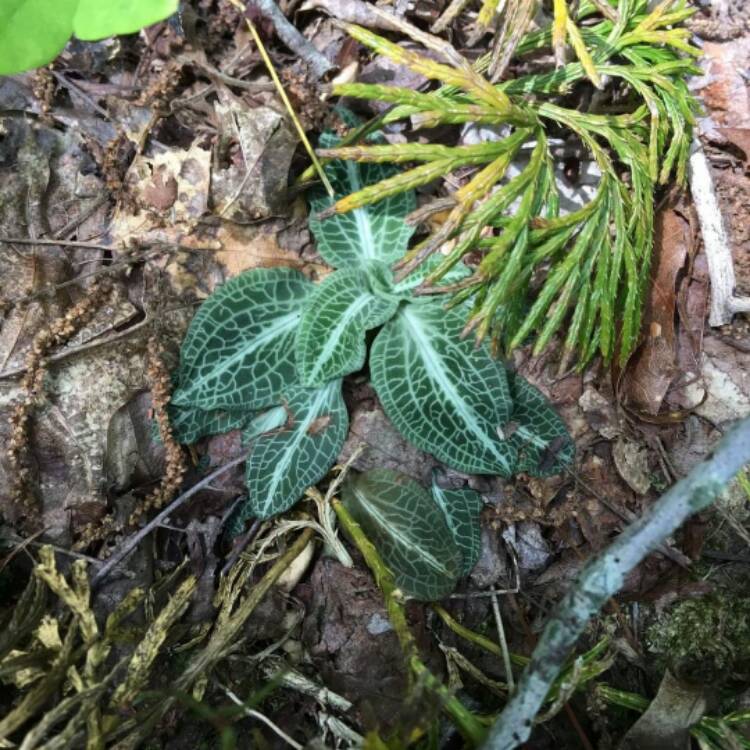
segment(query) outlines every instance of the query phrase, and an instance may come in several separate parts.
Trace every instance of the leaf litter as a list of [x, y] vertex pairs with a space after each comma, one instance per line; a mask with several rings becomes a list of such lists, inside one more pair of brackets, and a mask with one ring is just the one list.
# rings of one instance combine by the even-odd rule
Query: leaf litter
[[[288, 186], [305, 165], [286, 117], [233, 9], [204, 0], [194, 4], [200, 23], [189, 44], [205, 45], [205, 64], [168, 64], [173, 45], [187, 42], [167, 24], [106, 48], [89, 77], [74, 43], [54, 67], [87, 96], [56, 82], [47, 113], [27, 85], [42, 91], [33, 73], [0, 82], [1, 109], [27, 111], [26, 119], [2, 115], [0, 239], [19, 238], [31, 244], [2, 243], [4, 302], [45, 295], [7, 308], [0, 336], [2, 437], [7, 444], [9, 408], [23, 395], [11, 373], [23, 367], [34, 336], [86, 293], [89, 274], [117, 268], [114, 299], [51, 362], [44, 402], [35, 408], [31, 450], [46, 541], [68, 552], [84, 527], [112, 513], [125, 517], [162, 477], [164, 447], [153, 436], [146, 362], [147, 335], [157, 328], [171, 366], [194, 309], [222, 282], [250, 268], [290, 266], [319, 281], [328, 271], [299, 218], [304, 210]], [[12, 603], [11, 644], [0, 638], [0, 665], [26, 664], [15, 673], [14, 697], [35, 689], [41, 698], [64, 697], [44, 723], [4, 699], [0, 727], [17, 739], [59, 730], [72, 715], [71, 738], [115, 732], [136, 744], [152, 733], [190, 743], [215, 736], [228, 705], [224, 685], [245, 698], [281, 681], [272, 701], [256, 698], [261, 711], [303, 743], [316, 736], [332, 747], [376, 727], [397, 731], [423, 723], [435, 706], [404, 706], [407, 687], [400, 648], [377, 590], [359, 558], [347, 569], [274, 523], [259, 528], [226, 576], [216, 579], [231, 546], [222, 531], [242, 484], [220, 479], [164, 521], [142, 551], [89, 593], [82, 562], [43, 547], [11, 523], [7, 461], [2, 460], [0, 479], [4, 524], [0, 529], [9, 559], [0, 572]], [[665, 208], [641, 346], [622, 377], [617, 396], [608, 372], [595, 363], [579, 376], [559, 372], [555, 360], [529, 360], [527, 347], [513, 361], [554, 399], [576, 441], [579, 459], [572, 477], [505, 480], [446, 473], [450, 483], [471, 485], [484, 496], [483, 555], [488, 573], [461, 583], [451, 607], [466, 628], [483, 631], [492, 619], [488, 586], [514, 589], [508, 555], [520, 556], [520, 594], [501, 595], [500, 602], [512, 652], [526, 652], [533, 630], [574, 569], [670, 483], [708, 452], [728, 421], [750, 412], [747, 323], [741, 316], [720, 330], [705, 328], [707, 285], [702, 248], [694, 253], [687, 209]], [[704, 45], [710, 68], [705, 129], [719, 199], [731, 230], [739, 286], [747, 294], [744, 209], [748, 185], [741, 109], [747, 90], [721, 56], [734, 60], [746, 39]], [[341, 462], [363, 441], [369, 445], [354, 469], [392, 468], [428, 485], [435, 461], [404, 444], [386, 424], [372, 390], [355, 382], [345, 390], [353, 423]], [[625, 593], [643, 603], [636, 619], [614, 615], [596, 624], [595, 632], [636, 629], [648, 618], [648, 593], [675, 563], [658, 555], [629, 579]], [[337, 13], [337, 4], [319, 2], [291, 17], [331, 58], [352, 59], [344, 38], [318, 11]], [[198, 442], [184, 489], [240, 453], [239, 434]], [[434, 671], [446, 668], [435, 643], [455, 635], [420, 604], [409, 605], [410, 622]], [[624, 687], [640, 680], [643, 698], [660, 700], [662, 673], [643, 671], [619, 659], [605, 680]], [[742, 557], [739, 532], [709, 517], [710, 532], [697, 551], [696, 566], [706, 565], [701, 549]], [[272, 593], [260, 605], [253, 597], [300, 553], [291, 600]], [[133, 530], [129, 529], [85, 550], [91, 576]], [[280, 71], [292, 64], [268, 19], [258, 20]], [[256, 720], [232, 714], [233, 729], [269, 740], [274, 733]], [[570, 722], [558, 717], [547, 725], [561, 746], [575, 746]], [[192, 715], [187, 690], [218, 714], [206, 722]], [[501, 660], [486, 658], [480, 662], [490, 679], [504, 680]], [[623, 724], [604, 710], [598, 725], [619, 732]], [[680, 419], [653, 424], [632, 411], [658, 417], [681, 411]], [[434, 10], [415, 5], [411, 19], [435, 21]], [[453, 31], [463, 39], [473, 12], [459, 16]], [[34, 243], [44, 239], [88, 243], [91, 248]], [[482, 696], [481, 686], [464, 675], [466, 694]], [[741, 487], [733, 487], [735, 511], [746, 505]], [[157, 691], [142, 708], [132, 700], [143, 691]], [[570, 703], [578, 718], [588, 718], [583, 700]], [[444, 185], [425, 188], [419, 201], [431, 200]], [[307, 692], [293, 686], [295, 674], [308, 679]], [[585, 720], [588, 737], [597, 737], [597, 727]], [[456, 646], [473, 656], [465, 639], [456, 639]], [[244, 629], [251, 639], [233, 648]], [[344, 728], [323, 718], [335, 714]], [[89, 646], [88, 658], [73, 643]], [[43, 599], [62, 603], [53, 611]]]

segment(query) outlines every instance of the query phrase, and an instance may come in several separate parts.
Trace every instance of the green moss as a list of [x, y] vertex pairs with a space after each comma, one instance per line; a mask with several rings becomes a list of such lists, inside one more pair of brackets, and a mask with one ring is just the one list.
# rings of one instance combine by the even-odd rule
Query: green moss
[[650, 650], [662, 656], [673, 671], [684, 679], [715, 682], [745, 667], [750, 661], [750, 598], [734, 597], [723, 593], [699, 599], [682, 601], [660, 616], [647, 630], [646, 639]]

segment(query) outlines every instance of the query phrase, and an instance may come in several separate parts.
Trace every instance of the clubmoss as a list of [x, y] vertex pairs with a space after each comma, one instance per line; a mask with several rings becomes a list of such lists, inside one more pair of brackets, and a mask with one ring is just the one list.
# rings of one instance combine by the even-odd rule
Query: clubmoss
[[691, 681], [718, 682], [739, 671], [747, 671], [743, 668], [750, 663], [750, 598], [733, 597], [724, 593], [698, 599], [682, 601], [660, 616], [648, 629], [646, 637], [650, 650], [658, 654], [678, 676]]

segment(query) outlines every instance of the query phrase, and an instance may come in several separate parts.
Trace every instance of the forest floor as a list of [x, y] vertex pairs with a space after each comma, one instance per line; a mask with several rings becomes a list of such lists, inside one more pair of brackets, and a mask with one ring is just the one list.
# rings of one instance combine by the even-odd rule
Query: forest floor
[[[0, 745], [83, 747], [85, 715], [100, 710], [101, 747], [200, 748], [351, 747], [372, 729], [398, 746], [461, 747], [454, 728], [430, 735], [438, 709], [428, 701], [410, 701], [403, 656], [377, 587], [359, 555], [349, 569], [311, 544], [269, 591], [242, 615], [242, 608], [293, 539], [269, 522], [232, 541], [224, 526], [232, 507], [245, 490], [239, 462], [142, 535], [134, 552], [97, 579], [89, 596], [75, 560], [93, 576], [155, 515], [149, 512], [133, 527], [121, 523], [161, 480], [167, 457], [152, 427], [154, 374], [148, 341], [157, 339], [165, 368], [174, 369], [183, 335], [197, 306], [228, 278], [257, 267], [293, 266], [315, 280], [327, 271], [308, 230], [305, 197], [291, 186], [309, 162], [239, 12], [222, 0], [190, 0], [178, 17], [129, 37], [94, 43], [71, 42], [53, 66], [0, 80], [0, 441], [0, 658]], [[547, 615], [585, 562], [709, 452], [731, 422], [750, 413], [750, 322], [745, 314], [715, 328], [708, 323], [711, 289], [700, 228], [688, 191], [660, 195], [653, 272], [641, 344], [625, 367], [615, 370], [596, 361], [583, 372], [561, 371], [554, 348], [537, 358], [526, 347], [514, 352], [511, 365], [548, 395], [577, 444], [574, 470], [550, 479], [473, 477], [468, 481], [484, 496], [482, 556], [473, 572], [443, 606], [456, 622], [496, 642], [501, 628], [512, 654], [529, 655]], [[717, 506], [697, 516], [631, 574], [619, 595], [589, 627], [579, 653], [604, 643], [591, 657], [598, 674], [571, 689], [528, 747], [615, 747], [630, 729], [630, 747], [684, 747], [688, 729], [700, 716], [721, 717], [750, 705], [750, 480], [732, 483]], [[709, 161], [733, 255], [738, 295], [750, 295], [750, 26], [740, 5], [730, 23], [700, 12], [690, 23], [705, 53], [691, 87], [704, 105], [698, 132]], [[336, 124], [324, 82], [339, 70], [361, 81], [416, 87], [414, 75], [367, 53], [335, 23], [342, 13], [366, 26], [374, 21], [361, 0], [286, 0], [280, 8], [332, 65], [322, 79], [280, 41], [270, 16], [252, 14], [300, 120], [311, 137]], [[503, 659], [453, 631], [431, 606], [410, 601], [407, 615], [427, 664], [479, 714], [496, 712], [505, 700]], [[388, 422], [364, 376], [352, 376], [344, 386], [352, 427], [340, 461], [364, 445], [354, 468], [389, 467], [427, 483], [436, 461], [405, 442]], [[113, 289], [79, 333], [46, 356], [44, 396], [37, 399], [20, 447], [16, 405], [31, 397], [24, 376], [37, 335], [78, 303], [104, 277]], [[188, 473], [173, 497], [244, 452], [239, 431], [203, 440], [190, 449]], [[40, 521], [31, 528], [18, 509], [14, 456], [25, 450], [39, 506]], [[394, 0], [392, 10], [427, 28], [444, 3]], [[125, 625], [104, 622], [136, 587], [149, 593]], [[81, 718], [71, 729], [48, 713], [78, 689]], [[94, 644], [105, 643], [103, 676], [81, 697]], [[127, 683], [114, 665], [136, 648], [145, 668]], [[571, 165], [570, 195], [587, 197], [586, 162]], [[72, 646], [70, 612], [99, 631]], [[125, 697], [111, 715], [96, 700], [114, 685]], [[450, 31], [454, 45], [467, 55], [465, 19], [461, 14]], [[42, 560], [53, 595], [40, 593], [31, 570]], [[750, 737], [750, 721], [734, 724], [725, 748]], [[632, 724], [650, 703], [649, 722]]]

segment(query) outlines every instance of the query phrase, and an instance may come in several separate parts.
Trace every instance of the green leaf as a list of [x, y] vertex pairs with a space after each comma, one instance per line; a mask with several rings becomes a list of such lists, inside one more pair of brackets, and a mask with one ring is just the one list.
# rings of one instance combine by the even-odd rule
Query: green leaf
[[437, 600], [449, 594], [455, 585], [461, 566], [461, 553], [455, 545], [440, 508], [421, 486], [405, 475], [386, 469], [376, 469], [357, 476], [349, 474], [342, 489], [342, 499], [347, 509], [374, 545], [392, 573], [397, 584], [406, 594], [420, 600]]
[[[179, 0], [105, 0], [79, 0], [77, 11], [74, 18], [73, 31], [78, 38], [84, 40], [95, 40], [117, 35], [134, 33], [145, 27], [163, 20], [177, 11]], [[58, 6], [55, 0], [54, 7]]]
[[444, 489], [440, 487], [433, 471], [432, 496], [442, 511], [455, 544], [462, 554], [462, 566], [460, 570], [460, 576], [467, 576], [475, 566], [481, 551], [481, 535], [480, 514], [483, 507], [483, 502], [480, 494], [470, 488], [450, 489]]
[[253, 270], [236, 277], [220, 287], [200, 308], [194, 317], [182, 346], [179, 376], [180, 386], [173, 395], [172, 402], [179, 406], [196, 406], [204, 410], [223, 409], [255, 410], [277, 404], [284, 389], [297, 382], [294, 352], [294, 338], [301, 319], [303, 302], [314, 286], [299, 272], [285, 268]]
[[456, 469], [468, 473], [498, 474], [507, 477], [513, 473], [517, 457], [515, 446], [499, 438], [497, 429], [510, 419], [512, 403], [504, 369], [491, 358], [484, 347], [477, 348], [474, 342], [460, 337], [464, 322], [463, 315], [457, 310], [445, 310], [438, 302], [426, 304], [405, 304], [378, 334], [371, 351], [370, 366], [372, 381], [385, 411], [398, 430], [411, 442]]
[[[337, 268], [363, 267], [370, 261], [376, 260], [391, 264], [403, 256], [415, 228], [406, 224], [404, 218], [417, 207], [413, 190], [387, 198], [371, 206], [321, 220], [317, 218], [318, 213], [332, 205], [335, 200], [399, 172], [398, 168], [381, 164], [359, 164], [334, 159], [324, 167], [336, 194], [334, 199], [319, 191], [310, 198], [310, 213], [309, 226], [316, 239], [318, 251], [327, 263]], [[328, 134], [321, 137], [321, 145], [329, 145], [336, 141]]]
[[59, 0], [53, 4], [50, 0], [4, 0], [0, 5], [0, 75], [8, 75], [44, 65], [53, 59], [64, 47], [73, 32], [73, 19], [79, 0]]
[[164, 19], [177, 10], [178, 0], [62, 0], [1, 0], [0, 5], [0, 75], [8, 75], [39, 67], [48, 63], [60, 53], [73, 34], [84, 40], [101, 39], [112, 35], [136, 32], [143, 27]]
[[265, 416], [266, 423], [255, 421], [250, 426], [246, 435], [251, 441], [251, 448], [246, 465], [246, 481], [249, 499], [240, 515], [241, 520], [253, 516], [264, 520], [284, 511], [296, 503], [306, 488], [321, 480], [333, 464], [344, 443], [348, 429], [348, 417], [341, 391], [341, 380], [335, 380], [318, 389], [309, 389], [298, 386], [289, 389], [283, 402], [284, 420], [279, 424], [281, 414], [278, 406]]
[[307, 299], [295, 341], [297, 369], [302, 384], [310, 387], [319, 386], [331, 379], [359, 370], [364, 366], [366, 355], [365, 332], [386, 322], [396, 311], [398, 302], [374, 295], [370, 289], [367, 273], [358, 269], [336, 271], [317, 286]]
[[562, 471], [573, 461], [575, 454], [575, 446], [562, 420], [542, 393], [518, 374], [507, 371], [507, 378], [514, 404], [513, 413], [509, 424], [500, 428], [509, 434], [509, 440], [517, 447], [518, 457], [517, 472], [524, 472], [537, 476], [547, 476]]
[[170, 404], [168, 410], [170, 423], [175, 439], [183, 445], [190, 445], [196, 442], [202, 437], [221, 434], [240, 428], [251, 418], [252, 412], [241, 411], [213, 410], [207, 411], [194, 407], [181, 407]]

